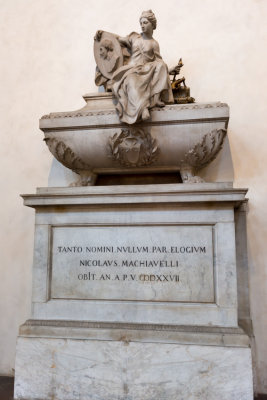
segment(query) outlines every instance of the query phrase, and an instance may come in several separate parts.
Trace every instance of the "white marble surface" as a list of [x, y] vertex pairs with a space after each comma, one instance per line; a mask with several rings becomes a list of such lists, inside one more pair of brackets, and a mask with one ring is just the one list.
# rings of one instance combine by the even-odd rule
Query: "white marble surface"
[[214, 303], [215, 299], [214, 284], [214, 259], [213, 227], [209, 225], [193, 226], [155, 225], [157, 226], [82, 226], [54, 227], [52, 231], [52, 254], [51, 299], [87, 299], [149, 301], [182, 301], [200, 303]]
[[[33, 300], [32, 317], [38, 319], [57, 319], [144, 323], [187, 324], [221, 326], [237, 326], [236, 253], [235, 252], [234, 205], [243, 200], [246, 190], [233, 188], [226, 184], [199, 184], [192, 188], [192, 185], [156, 185], [123, 187], [119, 186], [96, 188], [39, 189], [36, 195], [24, 196], [27, 205], [36, 207], [35, 250], [33, 272]], [[120, 267], [105, 267], [104, 271], [114, 277], [113, 281], [98, 280], [83, 280], [74, 279], [84, 270], [88, 275], [90, 268], [77, 265], [80, 261], [89, 259], [88, 253], [58, 253], [58, 247], [85, 247], [94, 246], [122, 246], [131, 248], [143, 245], [151, 250], [153, 246], [165, 248], [170, 252], [171, 247], [204, 246], [208, 252], [200, 254], [180, 254], [174, 259], [171, 253], [159, 252], [148, 255], [143, 253], [142, 258], [152, 258], [157, 261], [173, 261], [174, 265], [178, 259], [179, 282], [170, 282], [169, 274], [173, 277], [178, 274], [165, 272], [170, 267], [159, 267], [156, 271], [156, 275], [162, 275], [162, 282], [145, 282], [141, 284], [136, 281], [123, 280], [123, 272], [119, 274], [120, 280], [114, 281]], [[140, 254], [131, 255], [128, 250], [126, 260], [141, 260]], [[97, 253], [95, 259], [101, 262], [107, 259], [105, 254]], [[163, 274], [168, 275], [169, 282], [164, 281]], [[104, 268], [95, 265], [92, 273], [97, 273], [95, 268]], [[122, 262], [121, 254], [115, 261]], [[148, 276], [154, 275], [150, 267]], [[138, 266], [138, 276], [143, 274]], [[165, 273], [159, 273], [161, 268]]]
[[[71, 186], [94, 185], [99, 174], [114, 173], [127, 173], [176, 172], [180, 171], [183, 182], [196, 182], [203, 181], [199, 177], [193, 178], [197, 172], [213, 160], [221, 150], [226, 133], [229, 119], [229, 108], [227, 104], [220, 102], [166, 105], [162, 108], [157, 108], [152, 112], [149, 121], [143, 121], [137, 130], [134, 125], [126, 127], [119, 118], [110, 95], [100, 94], [99, 109], [95, 110], [95, 93], [91, 99], [88, 95], [86, 106], [79, 110], [70, 112], [51, 113], [40, 118], [40, 129], [44, 131], [46, 145], [57, 160], [80, 176], [78, 180], [72, 181]], [[109, 100], [109, 108], [104, 108]], [[102, 99], [105, 104], [101, 108]]]
[[15, 399], [40, 400], [178, 400], [253, 400], [251, 357], [249, 348], [233, 348], [229, 347], [146, 343], [126, 342], [122, 336], [121, 341], [109, 341], [25, 338], [18, 338], [17, 350]]

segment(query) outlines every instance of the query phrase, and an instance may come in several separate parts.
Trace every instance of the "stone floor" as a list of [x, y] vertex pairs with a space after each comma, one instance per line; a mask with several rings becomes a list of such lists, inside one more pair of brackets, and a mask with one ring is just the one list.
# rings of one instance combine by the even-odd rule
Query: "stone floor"
[[[14, 379], [15, 378], [11, 377], [0, 376], [0, 400], [13, 400], [13, 393]], [[263, 394], [256, 397], [255, 396], [255, 400], [267, 400], [267, 394]]]

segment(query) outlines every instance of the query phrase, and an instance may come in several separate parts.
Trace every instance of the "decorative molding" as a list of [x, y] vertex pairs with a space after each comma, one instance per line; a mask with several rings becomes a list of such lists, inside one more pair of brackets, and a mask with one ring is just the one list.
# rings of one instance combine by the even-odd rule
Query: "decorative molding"
[[110, 109], [106, 111], [97, 111], [83, 112], [79, 111], [67, 112], [63, 112], [53, 113], [47, 114], [41, 117], [41, 120], [46, 119], [64, 118], [68, 118], [83, 117], [90, 116], [109, 115], [115, 115], [116, 113], [115, 108], [114, 110], [110, 110]]
[[[101, 110], [91, 111], [81, 111], [81, 110], [70, 112], [58, 112], [47, 114], [41, 117], [41, 120], [45, 119], [66, 118], [86, 117], [88, 116], [111, 115], [116, 115], [116, 110], [111, 109], [107, 109], [106, 111]], [[198, 109], [217, 108], [221, 108], [228, 107], [227, 103], [223, 103], [217, 102], [219, 103], [206, 104], [202, 104], [192, 103], [181, 105], [178, 104], [174, 105], [165, 105], [165, 107], [156, 107], [151, 110], [151, 112], [156, 111], [177, 111]]]
[[197, 109], [216, 108], [222, 108], [227, 107], [229, 106], [225, 103], [224, 103], [216, 102], [218, 103], [206, 104], [208, 103], [201, 104], [195, 103], [191, 103], [180, 105], [181, 104], [169, 105], [164, 105], [166, 106], [161, 108], [159, 107], [153, 108], [152, 111], [165, 111], [163, 110], [171, 111], [190, 110]]
[[140, 128], [126, 128], [110, 137], [109, 142], [110, 147], [113, 158], [117, 161], [122, 165], [128, 167], [139, 167], [149, 165], [156, 161], [159, 151], [156, 140], [152, 138], [151, 133]]
[[58, 327], [81, 328], [106, 329], [120, 329], [143, 330], [172, 331], [198, 333], [202, 332], [205, 333], [214, 333], [237, 334], [244, 334], [244, 331], [239, 327], [235, 328], [229, 327], [217, 327], [209, 326], [211, 327], [201, 326], [180, 325], [154, 324], [138, 323], [106, 322], [85, 321], [63, 320], [40, 320], [29, 319], [20, 327]]

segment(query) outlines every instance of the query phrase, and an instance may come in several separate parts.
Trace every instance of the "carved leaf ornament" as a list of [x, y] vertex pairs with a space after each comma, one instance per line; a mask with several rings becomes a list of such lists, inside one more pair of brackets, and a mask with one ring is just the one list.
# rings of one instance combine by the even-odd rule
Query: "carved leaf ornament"
[[77, 156], [71, 148], [67, 146], [64, 142], [55, 138], [45, 138], [44, 140], [46, 143], [50, 151], [58, 161], [68, 168], [71, 169], [76, 172], [76, 171], [90, 168], [90, 166], [83, 162], [80, 157]]
[[182, 160], [182, 164], [189, 165], [194, 168], [199, 169], [204, 167], [216, 158], [217, 154], [221, 150], [226, 133], [226, 129], [216, 129], [208, 133], [202, 138], [201, 142], [196, 144], [193, 148], [187, 152], [183, 161]]

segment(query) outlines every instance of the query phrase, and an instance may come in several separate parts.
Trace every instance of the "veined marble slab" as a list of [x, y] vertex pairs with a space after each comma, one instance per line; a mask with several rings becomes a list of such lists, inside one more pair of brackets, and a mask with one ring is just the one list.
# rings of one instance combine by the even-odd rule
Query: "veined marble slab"
[[253, 400], [251, 353], [249, 348], [240, 348], [213, 346], [185, 345], [160, 343], [148, 343], [128, 342], [122, 337], [120, 341], [83, 340], [63, 339], [29, 338], [19, 337], [17, 347], [17, 352], [15, 394], [15, 399], [40, 400], [187, 400]]

